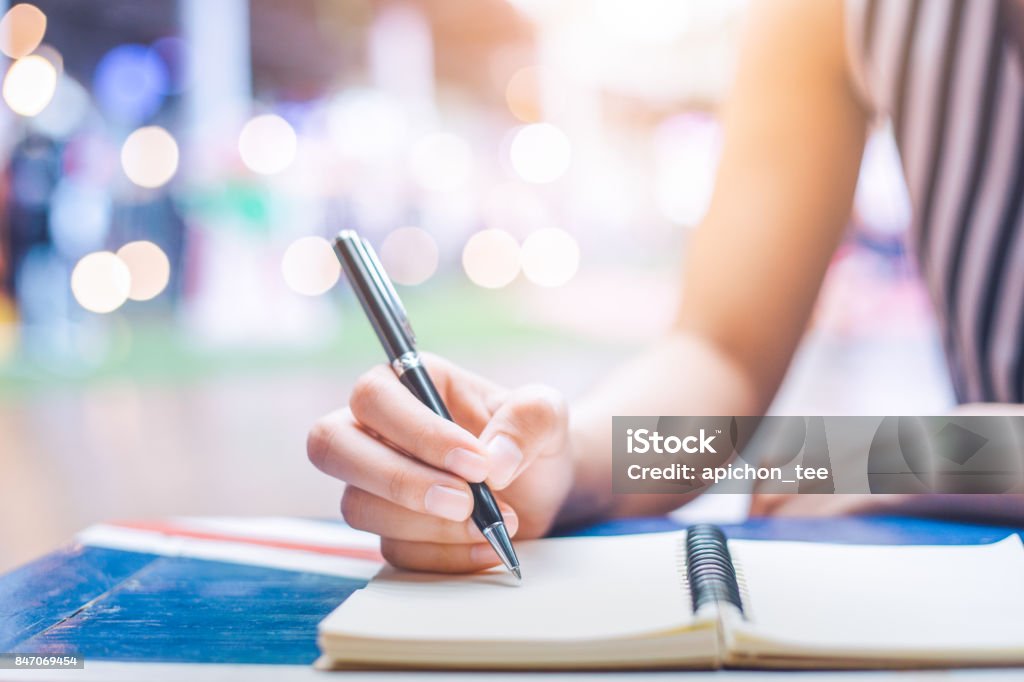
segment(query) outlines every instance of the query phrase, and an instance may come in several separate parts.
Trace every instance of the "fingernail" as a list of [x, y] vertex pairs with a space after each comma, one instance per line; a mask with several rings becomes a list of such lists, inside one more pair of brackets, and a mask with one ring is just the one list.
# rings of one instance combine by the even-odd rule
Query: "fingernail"
[[508, 436], [498, 434], [488, 443], [487, 448], [490, 458], [490, 480], [495, 486], [502, 487], [509, 483], [524, 458], [520, 449]]
[[424, 505], [427, 512], [454, 521], [460, 521], [468, 517], [472, 510], [472, 500], [468, 492], [447, 486], [438, 484], [428, 489], [424, 499]]
[[514, 511], [510, 510], [503, 510], [503, 517], [507, 531], [510, 536], [514, 536], [518, 530], [519, 526], [519, 520], [517, 515]]
[[489, 469], [487, 461], [483, 456], [462, 448], [455, 448], [446, 455], [444, 461], [445, 468], [470, 482], [481, 482], [487, 477]]
[[477, 544], [470, 547], [470, 557], [473, 562], [477, 564], [492, 565], [496, 565], [500, 563], [500, 559], [490, 545], [486, 544]]

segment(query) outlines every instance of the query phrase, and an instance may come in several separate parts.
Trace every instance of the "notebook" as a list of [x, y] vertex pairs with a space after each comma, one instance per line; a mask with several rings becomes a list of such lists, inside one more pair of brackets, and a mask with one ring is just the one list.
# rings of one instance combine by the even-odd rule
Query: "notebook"
[[387, 568], [338, 607], [319, 625], [320, 667], [484, 669], [771, 668], [857, 668], [1024, 664], [1024, 547], [1016, 534], [994, 544], [973, 546], [872, 546], [726, 539], [719, 527], [701, 524], [680, 532], [618, 537], [547, 539], [517, 544], [524, 574], [521, 584], [500, 570], [465, 576], [413, 573]]

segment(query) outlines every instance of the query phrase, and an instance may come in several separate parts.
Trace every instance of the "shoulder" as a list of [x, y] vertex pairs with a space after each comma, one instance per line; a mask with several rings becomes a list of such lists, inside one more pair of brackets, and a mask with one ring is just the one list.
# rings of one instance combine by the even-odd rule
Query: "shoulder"
[[[745, 50], [749, 61], [755, 62], [761, 75], [781, 76], [783, 82], [799, 89], [816, 84], [818, 90], [829, 95], [836, 91], [821, 85], [828, 83], [848, 92], [864, 108], [871, 109], [863, 87], [853, 76], [853, 63], [848, 46], [853, 29], [850, 23], [856, 23], [862, 12], [859, 6], [867, 3], [847, 0], [755, 0], [749, 7], [745, 37]], [[776, 87], [780, 86], [779, 78], [771, 78]]]
[[[970, 33], [988, 33], [989, 19], [997, 8], [998, 0], [843, 0], [845, 55], [850, 80], [858, 96], [871, 111], [877, 114], [892, 114], [901, 92], [913, 79], [908, 76], [909, 72], [934, 69], [941, 60], [941, 54], [951, 27]], [[988, 35], [979, 35], [972, 41], [978, 45], [992, 38]]]

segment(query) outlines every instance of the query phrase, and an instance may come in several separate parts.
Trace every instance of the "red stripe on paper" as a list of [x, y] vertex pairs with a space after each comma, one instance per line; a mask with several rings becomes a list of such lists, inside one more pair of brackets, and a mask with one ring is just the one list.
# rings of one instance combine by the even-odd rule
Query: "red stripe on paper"
[[343, 547], [257, 538], [184, 528], [165, 522], [119, 521], [108, 523], [112, 526], [159, 533], [165, 535], [194, 539], [227, 542], [289, 550], [302, 551], [311, 553], [380, 562], [385, 561], [378, 549], [359, 547]]

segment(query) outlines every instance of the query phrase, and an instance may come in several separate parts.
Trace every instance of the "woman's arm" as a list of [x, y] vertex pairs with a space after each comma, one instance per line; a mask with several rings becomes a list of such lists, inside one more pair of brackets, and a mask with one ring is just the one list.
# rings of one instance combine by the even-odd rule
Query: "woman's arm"
[[562, 512], [562, 520], [581, 520], [597, 516], [663, 513], [687, 501], [682, 495], [611, 495], [611, 415], [762, 414], [771, 401], [804, 330], [831, 255], [842, 236], [848, 218], [869, 117], [854, 94], [846, 72], [842, 0], [763, 0], [751, 5], [735, 85], [726, 107], [724, 146], [710, 211], [690, 240], [683, 270], [681, 304], [673, 332], [663, 341], [610, 375], [572, 411], [571, 436], [575, 461], [575, 486]]

